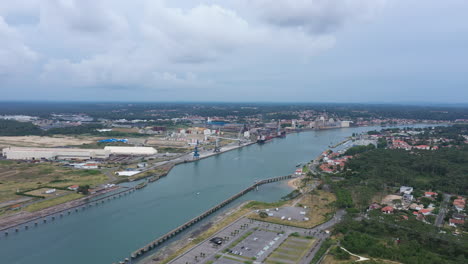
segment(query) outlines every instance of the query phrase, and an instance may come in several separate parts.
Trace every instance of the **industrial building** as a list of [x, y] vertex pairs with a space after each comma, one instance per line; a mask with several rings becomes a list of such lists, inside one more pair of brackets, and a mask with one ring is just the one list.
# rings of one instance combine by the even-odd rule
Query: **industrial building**
[[104, 159], [109, 157], [110, 151], [103, 149], [89, 149], [67, 148], [39, 148], [17, 147], [10, 147], [2, 149], [2, 155], [8, 159], [27, 160], [39, 160], [43, 159], [50, 160], [56, 160], [54, 159], [62, 160], [73, 159], [77, 160], [100, 159]]
[[157, 153], [157, 150], [151, 147], [112, 147], [108, 146], [103, 149], [90, 149], [68, 148], [39, 148], [17, 147], [11, 147], [2, 149], [2, 154], [6, 159], [25, 160], [80, 160], [101, 159], [105, 159], [112, 155], [119, 155], [140, 156], [153, 155]]
[[117, 155], [137, 155], [135, 156], [142, 155], [152, 155], [157, 154], [157, 150], [155, 148], [151, 147], [131, 147], [111, 146], [107, 146], [103, 149], [110, 152], [110, 154]]

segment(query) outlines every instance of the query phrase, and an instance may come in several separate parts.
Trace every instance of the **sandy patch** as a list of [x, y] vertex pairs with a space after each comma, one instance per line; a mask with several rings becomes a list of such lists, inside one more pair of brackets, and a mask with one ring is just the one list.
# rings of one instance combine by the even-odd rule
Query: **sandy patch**
[[299, 189], [301, 183], [302, 177], [297, 177], [299, 178], [294, 178], [288, 181], [287, 183], [290, 188], [295, 189]]
[[16, 146], [29, 147], [56, 147], [61, 146], [76, 145], [89, 144], [93, 143], [102, 138], [94, 137], [83, 137], [61, 136], [48, 137], [38, 136], [5, 136], [0, 138], [0, 147]]

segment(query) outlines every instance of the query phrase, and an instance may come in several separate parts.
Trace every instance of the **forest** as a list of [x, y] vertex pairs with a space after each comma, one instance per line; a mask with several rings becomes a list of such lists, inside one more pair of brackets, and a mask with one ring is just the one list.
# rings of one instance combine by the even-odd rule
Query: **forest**
[[[344, 172], [337, 175], [346, 179], [339, 182], [333, 183], [333, 186], [340, 195], [338, 195], [338, 203], [344, 207], [349, 207], [352, 203], [357, 209], [364, 210], [368, 206], [373, 196], [379, 192], [392, 193], [402, 185], [411, 186], [419, 190], [429, 190], [461, 195], [466, 195], [468, 190], [468, 148], [467, 144], [456, 148], [443, 148], [437, 151], [425, 151], [427, 150], [408, 151], [396, 149], [373, 149], [358, 155], [347, 162]], [[345, 195], [348, 192], [353, 193], [352, 202], [350, 195]]]
[[396, 261], [403, 263], [413, 264], [465, 263], [468, 259], [468, 244], [466, 238], [455, 237], [450, 234], [441, 234], [436, 227], [424, 223], [411, 218], [403, 221], [396, 216], [373, 217], [360, 221], [355, 221], [349, 218], [336, 226], [334, 232], [337, 234], [342, 234], [341, 245], [348, 250], [356, 254], [365, 254], [371, 257]]
[[95, 118], [118, 119], [124, 118], [138, 119], [179, 118], [187, 115], [214, 116], [225, 117], [235, 115], [241, 119], [246, 116], [261, 115], [268, 119], [285, 118], [296, 118], [298, 111], [310, 110], [318, 113], [326, 112], [333, 116], [348, 119], [362, 118], [366, 119], [379, 118], [401, 118], [412, 119], [445, 120], [468, 119], [468, 107], [464, 105], [428, 105], [424, 106], [418, 105], [374, 104], [316, 103], [261, 103], [207, 102], [192, 103], [176, 102], [143, 103], [131, 102], [72, 102], [0, 102], [0, 115], [15, 115], [22, 114], [47, 118], [54, 113], [85, 114]]

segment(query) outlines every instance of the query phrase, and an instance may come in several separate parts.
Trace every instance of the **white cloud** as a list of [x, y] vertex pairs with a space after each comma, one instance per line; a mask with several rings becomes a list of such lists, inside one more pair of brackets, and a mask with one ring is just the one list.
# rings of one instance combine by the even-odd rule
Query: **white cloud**
[[0, 16], [0, 80], [8, 76], [21, 73], [25, 71], [31, 67], [31, 63], [34, 63], [38, 58], [38, 54], [29, 47], [22, 42], [21, 35], [13, 28], [8, 25], [4, 20], [2, 16]]
[[273, 1], [267, 0], [259, 0], [254, 2], [259, 10], [261, 18], [268, 23], [279, 27], [294, 28], [308, 33], [313, 35], [329, 33], [338, 29], [351, 20], [358, 19], [367, 19], [372, 16], [384, 6], [385, 0], [290, 0], [277, 0]]
[[[236, 67], [242, 70], [263, 59], [281, 63], [281, 59], [290, 57], [303, 60], [316, 53], [333, 46], [335, 42], [333, 30], [356, 18], [366, 17], [379, 7], [376, 3], [383, 0], [344, 0], [336, 1], [305, 0], [245, 1], [242, 5], [213, 0], [208, 4], [195, 4], [188, 2], [182, 7], [173, 7], [174, 2], [159, 0], [136, 0], [132, 1], [100, 0], [21, 0], [14, 8], [0, 4], [0, 11], [10, 16], [23, 13], [39, 15], [38, 23], [27, 28], [15, 29], [0, 20], [0, 38], [9, 40], [8, 56], [0, 54], [0, 68], [10, 67], [21, 68], [21, 62], [37, 60], [37, 54], [11, 34], [2, 35], [2, 26], [10, 31], [24, 30], [27, 34], [30, 45], [44, 55], [39, 75], [42, 86], [67, 87], [129, 87], [135, 88], [172, 87], [199, 87], [213, 84], [210, 74]], [[13, 56], [24, 59], [12, 61]], [[5, 43], [0, 43], [0, 48], [4, 47]]]

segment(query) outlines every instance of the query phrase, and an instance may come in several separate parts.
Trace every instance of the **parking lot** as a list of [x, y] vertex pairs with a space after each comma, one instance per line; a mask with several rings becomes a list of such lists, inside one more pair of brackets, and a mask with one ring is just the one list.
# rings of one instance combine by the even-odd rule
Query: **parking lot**
[[286, 206], [288, 207], [276, 208], [264, 210], [268, 215], [270, 217], [274, 217], [283, 220], [303, 221], [310, 209], [308, 208], [293, 206]]

